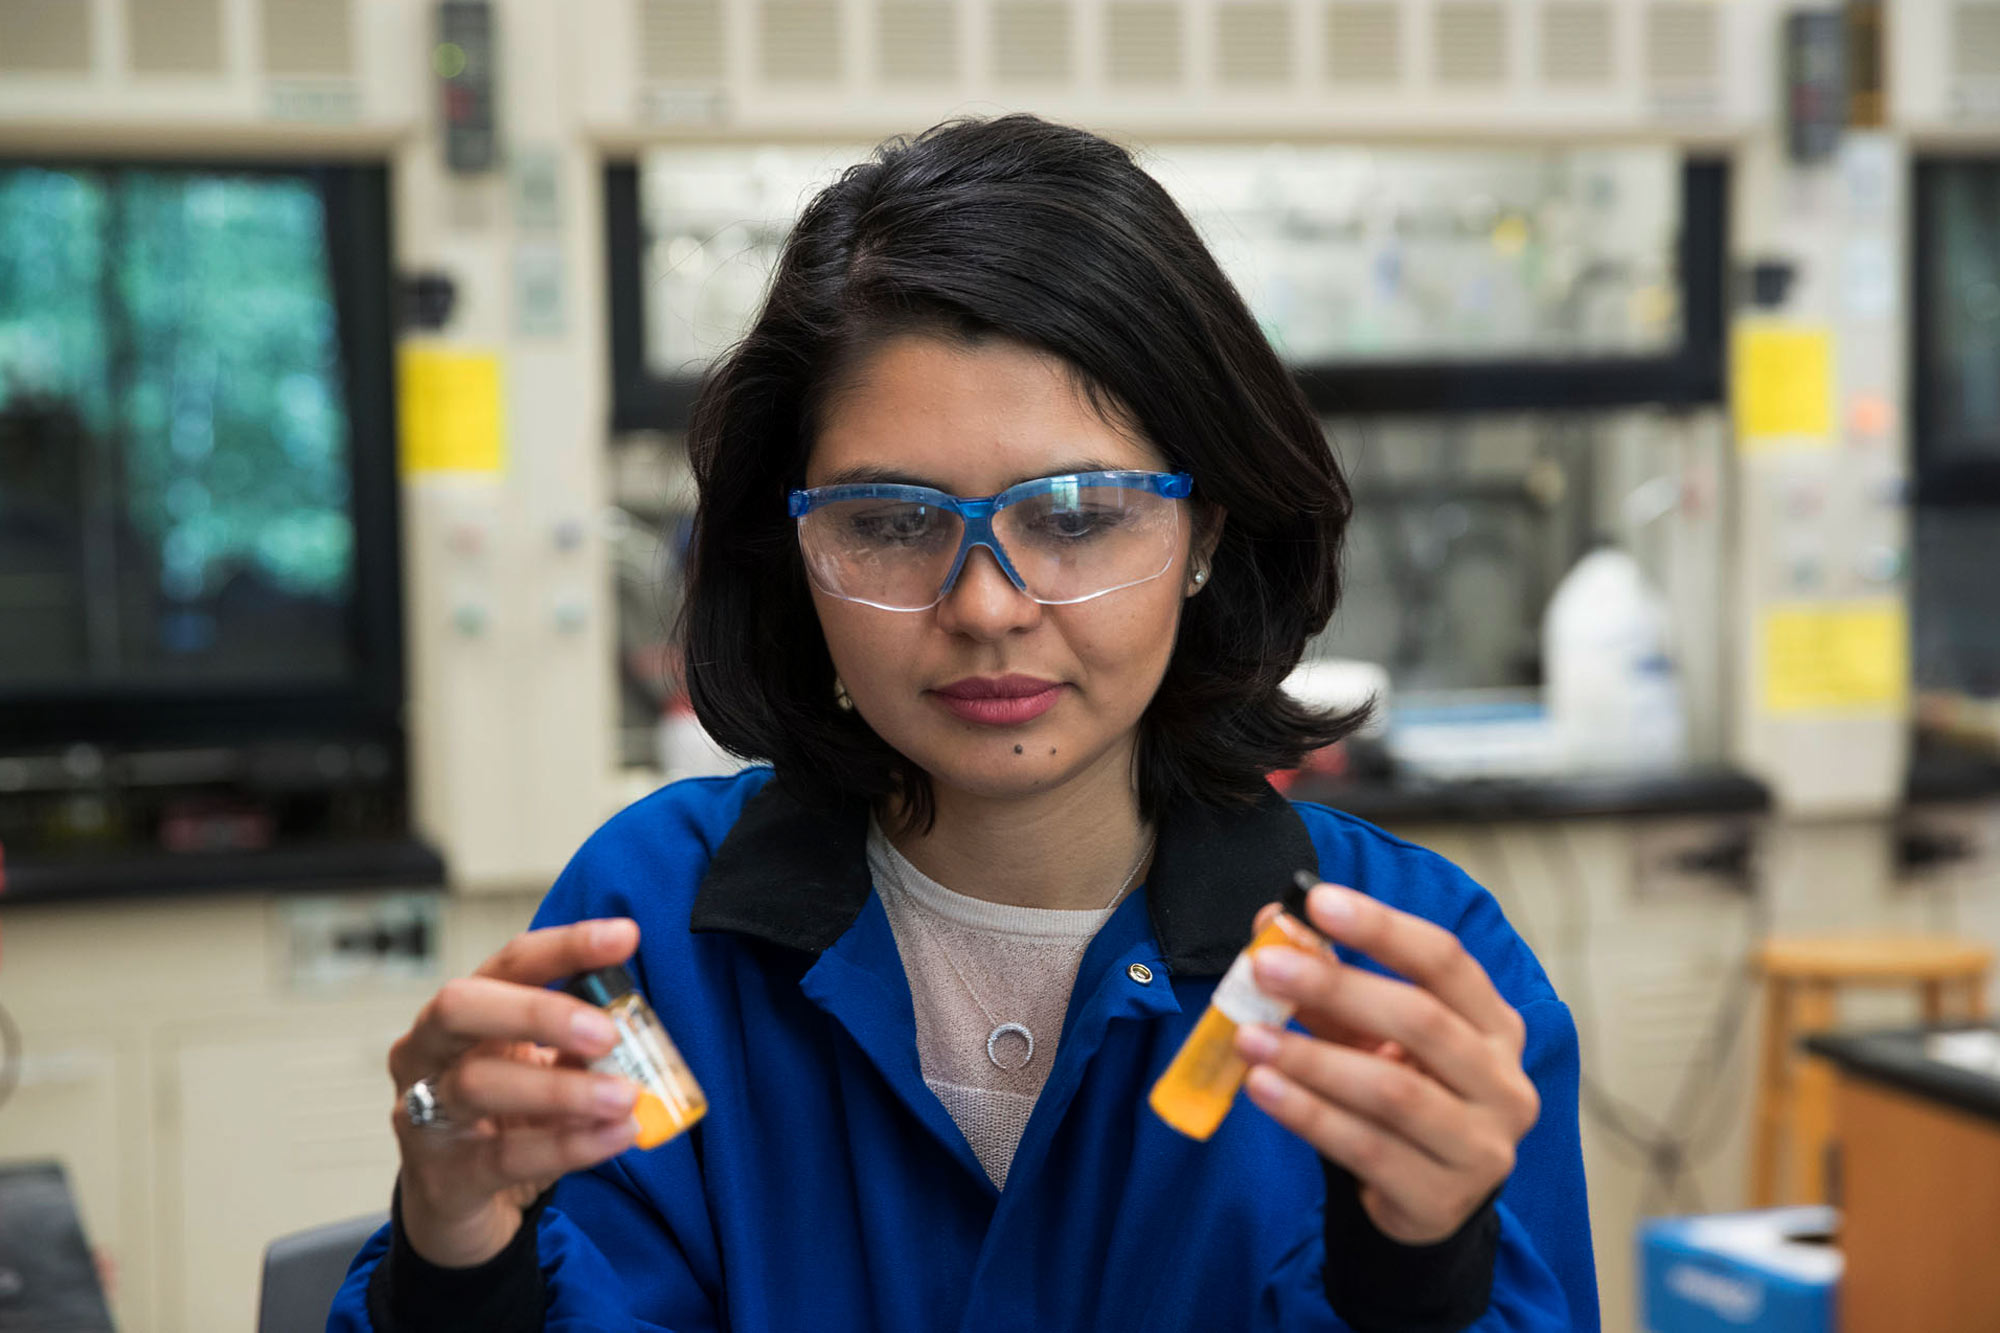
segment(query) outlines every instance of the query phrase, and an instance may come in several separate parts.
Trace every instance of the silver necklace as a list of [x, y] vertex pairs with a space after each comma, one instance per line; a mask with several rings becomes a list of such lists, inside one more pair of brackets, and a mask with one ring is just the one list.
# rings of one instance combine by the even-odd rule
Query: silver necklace
[[[986, 1050], [989, 1061], [1004, 1072], [1016, 1072], [1031, 1063], [1035, 1043], [1034, 1034], [1026, 1025], [1017, 1021], [1001, 1022], [972, 985], [951, 950], [925, 919], [925, 909], [914, 905], [912, 915], [931, 944], [941, 953], [965, 990], [993, 1026], [986, 1041]], [[1108, 911], [1117, 904], [1153, 851], [1157, 834], [1149, 836], [1145, 846], [1103, 911]], [[1016, 1034], [1025, 1041], [1026, 1050], [1018, 1062], [1010, 1065], [1002, 1062], [998, 1050], [1000, 1039], [1009, 1034]], [[907, 902], [914, 898], [900, 870], [901, 854], [890, 843], [886, 860], [897, 889]], [[1083, 946], [1071, 952], [1072, 961], [1079, 956], [1090, 943], [1086, 938]]]

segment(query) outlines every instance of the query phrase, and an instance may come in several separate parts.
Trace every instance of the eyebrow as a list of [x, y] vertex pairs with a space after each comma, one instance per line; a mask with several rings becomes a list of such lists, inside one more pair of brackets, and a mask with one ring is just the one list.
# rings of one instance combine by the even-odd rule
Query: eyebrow
[[[921, 486], [951, 494], [951, 489], [932, 479], [898, 469], [874, 465], [855, 465], [835, 472], [819, 485], [823, 487], [864, 484]], [[1105, 471], [1143, 471], [1148, 469], [1114, 465], [1094, 458], [1068, 461], [1050, 470], [1016, 478], [1002, 487], [1002, 491], [1025, 482], [1053, 476]]]

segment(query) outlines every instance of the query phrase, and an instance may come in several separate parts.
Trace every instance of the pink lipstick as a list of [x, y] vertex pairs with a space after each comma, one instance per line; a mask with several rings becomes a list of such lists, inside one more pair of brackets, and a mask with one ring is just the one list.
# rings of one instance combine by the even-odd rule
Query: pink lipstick
[[931, 691], [943, 707], [961, 720], [992, 726], [1015, 726], [1029, 722], [1047, 712], [1057, 702], [1062, 687], [1060, 683], [1018, 674], [997, 677], [968, 677]]

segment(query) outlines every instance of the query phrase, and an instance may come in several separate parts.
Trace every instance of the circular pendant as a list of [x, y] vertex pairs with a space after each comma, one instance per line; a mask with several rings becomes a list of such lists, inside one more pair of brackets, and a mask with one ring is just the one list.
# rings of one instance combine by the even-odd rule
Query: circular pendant
[[[988, 1058], [996, 1067], [1008, 1072], [1015, 1072], [1025, 1067], [1032, 1058], [1034, 1043], [1033, 1034], [1021, 1023], [1009, 1022], [995, 1027], [989, 1035], [987, 1045]], [[998, 1048], [1002, 1037], [1008, 1034], [1017, 1034], [1025, 1044], [1025, 1049], [1018, 1059], [1010, 1063], [1002, 1060]]]

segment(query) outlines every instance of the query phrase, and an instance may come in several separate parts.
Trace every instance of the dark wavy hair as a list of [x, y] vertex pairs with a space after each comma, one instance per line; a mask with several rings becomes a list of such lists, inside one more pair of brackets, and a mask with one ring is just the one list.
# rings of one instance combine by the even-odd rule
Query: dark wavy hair
[[1193, 474], [1197, 533], [1223, 525], [1203, 594], [1186, 600], [1165, 678], [1141, 720], [1136, 760], [1141, 814], [1150, 820], [1181, 799], [1228, 807], [1258, 798], [1268, 774], [1351, 732], [1367, 714], [1312, 709], [1279, 689], [1335, 608], [1351, 492], [1300, 389], [1177, 204], [1121, 147], [1088, 132], [1020, 114], [951, 122], [885, 144], [814, 197], [785, 244], [763, 307], [750, 331], [703, 375], [687, 439], [699, 497], [681, 625], [687, 688], [700, 723], [729, 751], [772, 762], [778, 778], [803, 799], [825, 806], [898, 794], [910, 819], [927, 824], [933, 809], [928, 775], [834, 702], [834, 670], [815, 612], [785, 495], [802, 481], [817, 422], [844, 380], [885, 338], [914, 331], [969, 343], [1002, 336], [1064, 361], [1098, 411], [1137, 429], [1175, 468]]

